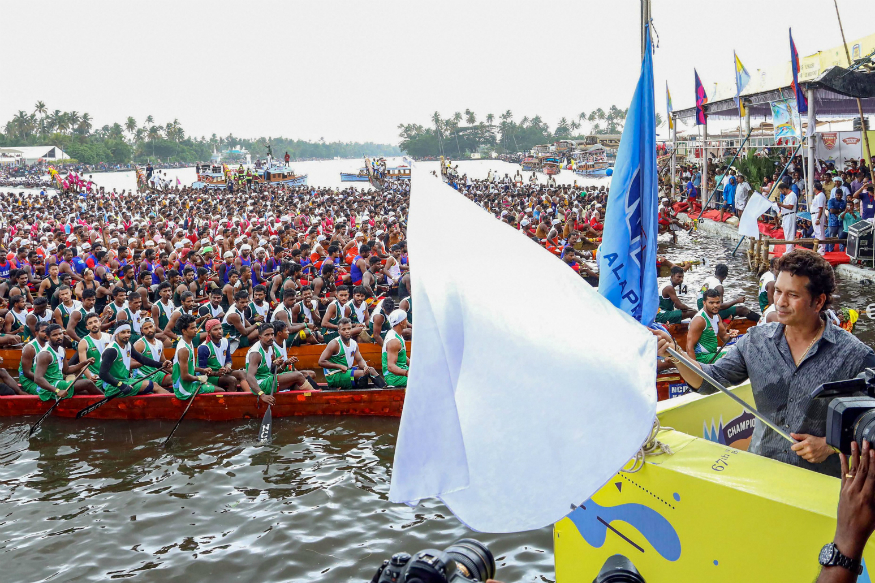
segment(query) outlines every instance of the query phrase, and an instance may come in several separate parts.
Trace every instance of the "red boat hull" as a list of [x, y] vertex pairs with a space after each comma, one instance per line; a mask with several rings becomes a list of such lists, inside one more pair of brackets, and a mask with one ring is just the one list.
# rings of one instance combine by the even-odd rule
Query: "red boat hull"
[[[405, 390], [401, 388], [360, 390], [289, 391], [279, 393], [272, 409], [272, 417], [285, 417], [311, 415], [346, 415], [400, 417], [403, 406]], [[132, 420], [178, 420], [187, 404], [171, 395], [145, 395], [133, 397], [113, 399], [88, 415], [87, 419]], [[223, 421], [256, 418], [262, 418], [267, 405], [258, 401], [250, 392], [218, 393], [198, 395], [185, 418], [212, 421]], [[0, 397], [0, 417], [31, 415], [41, 415], [46, 412], [53, 402], [45, 402], [34, 396]], [[75, 396], [61, 402], [54, 411], [53, 415], [70, 418], [75, 417], [78, 412], [103, 398], [99, 396]]]

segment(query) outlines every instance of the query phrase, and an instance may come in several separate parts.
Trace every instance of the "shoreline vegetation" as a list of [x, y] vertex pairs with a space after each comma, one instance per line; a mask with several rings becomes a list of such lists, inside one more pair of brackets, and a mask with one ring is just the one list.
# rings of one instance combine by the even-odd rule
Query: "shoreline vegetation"
[[[432, 114], [429, 125], [411, 124], [399, 124], [400, 149], [415, 158], [437, 158], [442, 155], [455, 159], [465, 159], [477, 152], [481, 157], [493, 154], [504, 155], [531, 150], [535, 145], [546, 144], [565, 139], [583, 139], [588, 135], [616, 135], [622, 133], [627, 110], [612, 105], [606, 110], [599, 108], [588, 113], [582, 112], [571, 118], [562, 117], [552, 131], [539, 115], [525, 116], [517, 122], [512, 111], [508, 110], [498, 116], [490, 113], [480, 118], [470, 108], [445, 118], [437, 111]], [[588, 134], [579, 133], [585, 123], [588, 127]], [[659, 126], [663, 120], [658, 113], [655, 125]]]
[[119, 164], [155, 162], [179, 162], [192, 164], [209, 160], [214, 151], [245, 149], [253, 159], [266, 157], [269, 144], [275, 157], [282, 158], [287, 151], [293, 160], [306, 159], [359, 158], [363, 155], [376, 156], [396, 156], [402, 154], [398, 146], [387, 144], [348, 142], [307, 141], [281, 137], [240, 138], [231, 134], [227, 136], [194, 137], [187, 134], [178, 119], [159, 125], [151, 114], [140, 123], [131, 115], [123, 122], [95, 128], [90, 114], [74, 111], [48, 110], [44, 102], [38, 101], [31, 112], [20, 110], [11, 119], [1, 126], [0, 147], [18, 147], [44, 145], [59, 147], [71, 158], [82, 164]]

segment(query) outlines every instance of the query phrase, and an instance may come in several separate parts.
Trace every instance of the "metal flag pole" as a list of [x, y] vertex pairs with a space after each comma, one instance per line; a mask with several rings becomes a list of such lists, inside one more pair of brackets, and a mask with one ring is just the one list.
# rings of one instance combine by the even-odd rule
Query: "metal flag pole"
[[[788, 167], [792, 160], [802, 147], [802, 144], [800, 140], [800, 144], [789, 158], [787, 163], [783, 168], [781, 173], [778, 178], [774, 184], [777, 185], [781, 180], [786, 173]], [[736, 252], [744, 240], [745, 236], [744, 235], [733, 251], [731, 256], [735, 256]], [[770, 190], [769, 196], [771, 196], [771, 192]], [[775, 188], [773, 185], [773, 189]]]
[[[748, 131], [748, 133], [744, 140], [740, 146], [736, 151], [729, 165], [726, 169], [726, 174], [731, 169], [740, 152], [750, 137], [752, 131]], [[707, 201], [703, 206], [700, 216], [706, 211], [708, 205], [714, 197], [720, 185], [715, 183], [715, 187]], [[692, 232], [696, 221], [693, 221], [693, 224], [688, 232]], [[707, 182], [703, 178], [703, 184]]]
[[796, 439], [792, 438], [789, 434], [772, 421], [760, 413], [753, 407], [736, 395], [724, 387], [712, 377], [692, 363], [688, 358], [672, 348], [667, 348], [667, 352], [673, 357], [680, 361], [695, 373], [699, 375], [710, 384], [720, 391], [724, 393], [766, 425], [787, 440], [793, 444], [798, 443]]

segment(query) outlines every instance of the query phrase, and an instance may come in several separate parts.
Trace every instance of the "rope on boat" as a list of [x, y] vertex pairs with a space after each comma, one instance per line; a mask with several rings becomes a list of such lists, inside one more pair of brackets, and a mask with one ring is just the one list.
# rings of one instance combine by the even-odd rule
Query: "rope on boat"
[[651, 431], [648, 437], [633, 459], [633, 464], [631, 468], [627, 469], [621, 469], [620, 471], [626, 473], [635, 473], [639, 471], [643, 468], [647, 456], [657, 456], [665, 454], [673, 455], [673, 452], [668, 445], [661, 442], [657, 439], [659, 432], [664, 431], [675, 430], [670, 427], [662, 427], [658, 418], [655, 417]]

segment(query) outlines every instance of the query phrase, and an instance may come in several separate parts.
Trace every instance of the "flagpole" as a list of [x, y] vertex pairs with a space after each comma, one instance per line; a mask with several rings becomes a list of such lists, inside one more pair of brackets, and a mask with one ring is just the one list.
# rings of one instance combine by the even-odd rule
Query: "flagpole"
[[[867, 158], [867, 166], [870, 166], [872, 153], [870, 149], [867, 129], [866, 118], [864, 117], [862, 105], [860, 98], [856, 98], [861, 124], [861, 132], [863, 139]], [[845, 37], [837, 3], [837, 0], [833, 0], [836, 10], [838, 23], [840, 28], [843, 44], [846, 54], [848, 64], [848, 68], [852, 65], [852, 61]]]

